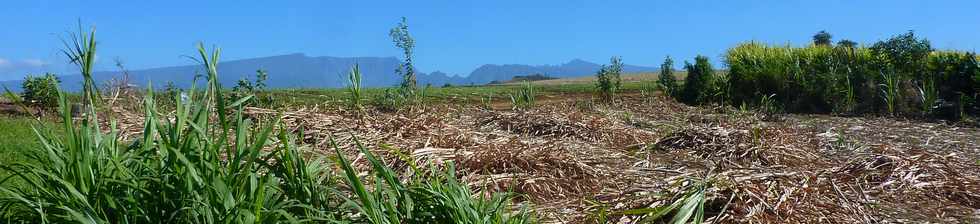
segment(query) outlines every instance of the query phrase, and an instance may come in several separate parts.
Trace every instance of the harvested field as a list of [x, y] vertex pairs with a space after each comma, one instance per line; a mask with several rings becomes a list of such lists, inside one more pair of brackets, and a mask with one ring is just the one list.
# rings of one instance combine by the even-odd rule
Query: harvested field
[[776, 121], [763, 121], [756, 113], [728, 108], [690, 107], [659, 96], [628, 95], [613, 106], [593, 104], [589, 99], [552, 99], [545, 105], [527, 110], [491, 110], [448, 104], [430, 106], [425, 109], [397, 113], [357, 112], [339, 109], [310, 108], [280, 112], [258, 108], [246, 108], [247, 117], [260, 117], [281, 114], [285, 127], [302, 136], [311, 153], [332, 156], [330, 141], [336, 141], [362, 169], [368, 166], [355, 147], [354, 138], [385, 158], [386, 163], [405, 174], [411, 173], [410, 167], [452, 161], [461, 169], [462, 179], [472, 186], [492, 191], [512, 191], [520, 194], [547, 223], [594, 223], [603, 218], [610, 223], [631, 223], [643, 218], [625, 211], [664, 205], [676, 200], [679, 194], [695, 182], [706, 181], [706, 220], [715, 223], [980, 223], [980, 155], [980, 128], [961, 125], [889, 118], [841, 117], [821, 115], [785, 115]]

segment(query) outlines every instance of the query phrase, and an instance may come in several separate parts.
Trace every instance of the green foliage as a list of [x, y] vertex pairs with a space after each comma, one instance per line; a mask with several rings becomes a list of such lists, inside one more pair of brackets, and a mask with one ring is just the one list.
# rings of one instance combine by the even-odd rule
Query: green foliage
[[[871, 52], [864, 48], [830, 47], [806, 47], [800, 48], [771, 46], [755, 43], [745, 43], [728, 50], [725, 61], [729, 66], [729, 85], [736, 88], [731, 89], [731, 97], [734, 104], [754, 104], [763, 96], [775, 94], [776, 100], [788, 110], [794, 112], [807, 112], [852, 111], [856, 106], [856, 97], [873, 97], [877, 91], [864, 87], [874, 76], [866, 75], [873, 72], [877, 74]], [[865, 109], [871, 109], [866, 104]]]
[[232, 90], [233, 92], [241, 94], [249, 94], [254, 92], [255, 88], [253, 84], [248, 78], [243, 77], [238, 80], [236, 85]]
[[27, 104], [48, 108], [52, 108], [57, 106], [58, 98], [58, 91], [60, 80], [53, 74], [47, 73], [43, 76], [36, 76], [28, 75], [22, 83], [23, 92], [21, 93], [21, 97]]
[[489, 95], [481, 96], [480, 100], [481, 100], [480, 104], [482, 109], [488, 110], [492, 110], [493, 95], [491, 94], [487, 94]]
[[517, 93], [510, 95], [512, 106], [515, 109], [528, 109], [534, 106], [535, 102], [535, 92], [534, 87], [531, 83], [527, 81], [523, 81], [521, 88]]
[[401, 88], [385, 88], [382, 94], [376, 95], [373, 101], [373, 105], [380, 111], [393, 112], [399, 110], [408, 104], [409, 99], [402, 93]]
[[596, 75], [596, 89], [601, 97], [605, 100], [612, 100], [615, 96], [616, 93], [622, 86], [621, 74], [623, 69], [623, 65], [621, 57], [615, 57], [615, 56], [610, 59], [610, 65], [603, 65]]
[[[705, 216], [705, 204], [707, 201], [707, 190], [710, 186], [710, 180], [690, 180], [691, 184], [687, 184], [683, 186], [680, 192], [674, 194], [672, 203], [662, 205], [657, 207], [628, 210], [623, 213], [627, 215], [641, 215], [640, 223], [670, 223], [674, 224], [697, 223], [703, 223]], [[669, 221], [666, 220], [670, 217]]]
[[[15, 164], [21, 162], [27, 162], [31, 161], [29, 156], [32, 149], [44, 147], [42, 143], [36, 136], [35, 129], [43, 131], [51, 130], [53, 132], [44, 134], [55, 136], [64, 136], [57, 128], [61, 125], [51, 120], [45, 119], [35, 119], [34, 117], [18, 116], [0, 117], [0, 127], [3, 127], [3, 131], [0, 131], [0, 152], [4, 152], [4, 156], [0, 158], [0, 165], [7, 164]], [[18, 187], [24, 183], [16, 179], [6, 182], [3, 186], [13, 186]], [[5, 169], [0, 168], [0, 178], [7, 177], [14, 174]]]
[[[943, 51], [937, 51], [929, 54], [927, 62], [927, 74], [932, 77], [925, 77], [919, 82], [928, 82], [927, 80], [933, 81], [938, 95], [937, 103], [941, 105], [945, 104], [947, 105], [951, 104], [955, 108], [963, 108], [962, 113], [976, 114], [979, 112], [977, 106], [978, 93], [980, 93], [980, 68], [976, 54], [969, 52]], [[951, 114], [949, 112], [939, 115], [949, 118], [954, 118], [963, 117], [955, 113]], [[949, 108], [937, 108], [939, 109], [950, 110]], [[960, 100], [961, 97], [965, 99]]]
[[838, 40], [837, 45], [838, 47], [855, 48], [857, 47], [858, 43], [851, 40], [845, 39], [843, 39], [839, 41]]
[[771, 94], [773, 95], [764, 96], [760, 99], [759, 108], [758, 107], [759, 112], [763, 115], [763, 120], [775, 120], [777, 116], [781, 113], [781, 109], [779, 104], [774, 100], [775, 94]]
[[357, 110], [362, 110], [362, 97], [361, 78], [361, 74], [359, 70], [359, 67], [356, 63], [351, 69], [351, 70], [348, 74], [348, 82], [347, 89], [349, 93], [347, 101], [350, 108]]
[[92, 77], [92, 73], [96, 56], [96, 49], [97, 43], [95, 40], [95, 30], [93, 26], [87, 36], [83, 32], [81, 24], [79, 24], [77, 35], [71, 34], [71, 41], [63, 40], [64, 48], [62, 52], [69, 60], [69, 62], [78, 66], [80, 73], [83, 77], [83, 96], [82, 103], [91, 107], [95, 107], [97, 103], [101, 102], [101, 96]]
[[714, 75], [710, 80], [708, 88], [705, 92], [705, 98], [700, 101], [705, 102], [712, 102], [722, 104], [728, 103], [730, 100], [730, 93], [732, 89], [729, 83], [728, 76], [723, 73]]
[[879, 84], [881, 93], [881, 97], [886, 108], [888, 113], [894, 115], [898, 110], [899, 102], [901, 99], [901, 93], [899, 85], [900, 81], [900, 76], [893, 72], [881, 73], [881, 83]]
[[405, 58], [403, 63], [397, 68], [396, 73], [402, 75], [403, 80], [399, 86], [407, 91], [405, 92], [412, 93], [416, 90], [416, 72], [413, 63], [413, 54], [415, 45], [415, 41], [409, 33], [406, 17], [402, 17], [401, 22], [391, 29], [389, 34], [393, 41], [396, 47], [400, 48], [403, 52]]
[[714, 70], [707, 57], [699, 55], [695, 59], [695, 64], [690, 64], [689, 62], [685, 62], [685, 68], [687, 71], [687, 75], [681, 95], [681, 101], [691, 104], [708, 101], [711, 97], [711, 87], [714, 77]]
[[[64, 139], [35, 130], [43, 146], [30, 149], [31, 162], [16, 163], [2, 168], [17, 174], [2, 180], [15, 179], [29, 183], [20, 188], [0, 187], [0, 212], [5, 220], [17, 222], [148, 223], [188, 222], [195, 223], [257, 223], [296, 222], [304, 220], [326, 220], [333, 206], [326, 200], [328, 191], [318, 189], [327, 186], [325, 175], [330, 171], [326, 167], [303, 161], [283, 132], [276, 144], [269, 141], [274, 127], [268, 124], [255, 128], [241, 116], [242, 101], [226, 105], [217, 82], [216, 66], [219, 52], [209, 55], [199, 46], [202, 62], [208, 72], [207, 94], [199, 101], [194, 96], [187, 102], [178, 102], [176, 113], [171, 119], [158, 119], [151, 90], [145, 97], [145, 125], [141, 140], [125, 145], [120, 144], [114, 125], [110, 125], [109, 132], [103, 133], [99, 127], [96, 114], [91, 114], [79, 123], [73, 121], [67, 97], [61, 95], [59, 105], [65, 135]], [[224, 110], [237, 107], [235, 120], [228, 118]], [[264, 151], [267, 146], [276, 150]], [[218, 119], [209, 119], [213, 114]]]
[[[413, 178], [407, 181], [400, 180], [395, 172], [357, 142], [358, 147], [372, 167], [372, 175], [362, 180], [351, 163], [334, 144], [346, 182], [351, 188], [357, 200], [349, 200], [358, 212], [364, 215], [365, 222], [378, 224], [425, 223], [534, 223], [533, 215], [525, 208], [513, 214], [509, 212], [510, 202], [514, 195], [507, 193], [495, 193], [488, 197], [483, 194], [478, 197], [473, 197], [474, 194], [467, 185], [459, 182], [456, 177], [453, 163], [447, 163], [445, 173], [432, 165], [427, 173], [412, 165], [412, 172], [429, 178]], [[373, 183], [373, 189], [363, 183]], [[414, 165], [416, 161], [405, 161]]]
[[256, 71], [256, 80], [253, 84], [249, 79], [244, 77], [239, 79], [235, 87], [233, 87], [230, 96], [232, 101], [233, 100], [241, 99], [250, 96], [255, 100], [245, 102], [246, 105], [255, 105], [264, 107], [268, 107], [272, 105], [274, 101], [273, 97], [268, 94], [262, 94], [266, 91], [268, 75], [267, 71], [260, 69]]
[[888, 66], [895, 69], [901, 76], [914, 76], [917, 80], [924, 74], [925, 64], [927, 57], [932, 50], [930, 42], [925, 39], [920, 39], [915, 36], [913, 30], [909, 32], [891, 37], [887, 40], [877, 42], [870, 48], [872, 52], [879, 57], [883, 66]]
[[832, 35], [829, 33], [823, 30], [822, 30], [817, 33], [813, 35], [813, 44], [819, 46], [831, 46], [832, 42]]
[[[189, 107], [181, 107], [182, 103], [178, 103], [177, 114], [172, 123], [165, 119], [156, 119], [151, 92], [147, 99], [146, 123], [143, 140], [124, 148], [118, 146], [115, 131], [104, 134], [87, 118], [77, 127], [71, 119], [66, 98], [61, 96], [61, 109], [68, 138], [63, 142], [52, 136], [39, 135], [44, 145], [32, 158], [38, 161], [6, 167], [31, 184], [32, 188], [20, 189], [2, 188], [4, 213], [8, 220], [51, 222], [66, 222], [70, 221], [92, 223], [121, 222], [170, 222], [175, 221], [204, 223], [229, 222], [242, 223], [295, 221], [327, 218], [323, 212], [329, 204], [321, 187], [325, 178], [316, 176], [329, 171], [326, 167], [304, 163], [286, 138], [281, 140], [274, 153], [262, 152], [274, 126], [269, 125], [256, 129], [251, 129], [251, 122], [241, 118], [241, 100], [227, 107], [239, 107], [233, 131], [227, 129], [230, 122], [224, 114], [224, 105], [216, 79], [217, 51], [210, 58], [201, 47], [202, 62], [209, 72], [209, 85], [206, 103], [188, 102]], [[218, 124], [210, 123], [208, 113], [218, 114]], [[16, 210], [37, 212], [20, 213], [10, 212]], [[229, 138], [235, 141], [234, 145], [224, 140]]]
[[674, 96], [678, 90], [678, 86], [676, 78], [674, 75], [673, 59], [669, 56], [667, 56], [664, 61], [661, 65], [657, 83], [666, 95], [670, 96]]
[[921, 106], [920, 110], [923, 114], [927, 116], [932, 114], [937, 106], [938, 102], [938, 97], [939, 91], [936, 86], [935, 82], [932, 77], [928, 77], [920, 82], [919, 86], [916, 87], [918, 91], [920, 99], [919, 100]]
[[791, 112], [826, 112], [849, 113], [884, 112], [890, 114], [918, 114], [956, 119], [962, 117], [953, 112], [960, 106], [960, 96], [968, 97], [962, 107], [969, 114], [977, 114], [975, 102], [978, 86], [976, 77], [980, 76], [977, 57], [974, 53], [951, 51], [932, 51], [927, 40], [918, 38], [910, 32], [877, 43], [871, 48], [845, 46], [841, 44], [836, 47], [806, 47], [772, 46], [755, 43], [740, 44], [726, 53], [726, 62], [729, 66], [729, 86], [736, 87], [731, 89], [733, 104], [752, 104], [764, 96], [776, 94], [775, 101]]
[[262, 91], [266, 90], [267, 85], [266, 82], [268, 78], [268, 72], [263, 69], [260, 69], [256, 71], [256, 79], [255, 86], [256, 90]]

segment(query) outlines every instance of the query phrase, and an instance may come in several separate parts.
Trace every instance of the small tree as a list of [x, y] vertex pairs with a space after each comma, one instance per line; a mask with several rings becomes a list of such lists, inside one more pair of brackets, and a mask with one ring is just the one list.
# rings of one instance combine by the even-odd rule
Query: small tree
[[882, 59], [885, 66], [892, 66], [902, 75], [920, 75], [924, 73], [925, 63], [929, 54], [932, 50], [930, 42], [925, 39], [918, 39], [911, 30], [906, 33], [894, 36], [884, 41], [876, 42], [871, 48], [872, 52]]
[[829, 33], [823, 30], [822, 30], [817, 33], [813, 35], [813, 43], [818, 46], [830, 46], [832, 43], [832, 35]]
[[686, 76], [681, 99], [683, 101], [690, 104], [694, 104], [702, 102], [709, 97], [707, 93], [709, 89], [714, 75], [714, 71], [707, 57], [699, 55], [695, 58], [695, 64], [690, 64], [689, 62], [685, 62], [685, 68], [687, 71], [687, 78]]
[[47, 72], [44, 76], [38, 76], [28, 75], [22, 84], [23, 91], [21, 96], [28, 104], [47, 108], [57, 106], [59, 97], [58, 94], [58, 87], [60, 80], [53, 74]]
[[674, 76], [673, 61], [671, 57], [667, 56], [662, 64], [661, 63], [660, 72], [657, 83], [663, 90], [664, 93], [668, 95], [673, 96], [677, 89], [677, 82]]
[[262, 69], [260, 69], [256, 71], [256, 79], [255, 86], [256, 90], [260, 91], [264, 91], [265, 90], [267, 86], [266, 82], [268, 78], [268, 74], [266, 70]]
[[[267, 87], [266, 82], [268, 78], [268, 72], [262, 69], [256, 70], [256, 80], [254, 83], [245, 77], [238, 80], [236, 86], [232, 90], [231, 96], [233, 99], [237, 99], [251, 95], [254, 101], [258, 103], [258, 106], [270, 106], [274, 101], [271, 94], [258, 94], [265, 91]], [[252, 105], [254, 104], [248, 103], [245, 105]]]
[[389, 34], [393, 41], [396, 47], [402, 49], [404, 56], [404, 62], [400, 64], [396, 70], [396, 73], [402, 75], [403, 79], [400, 85], [404, 94], [405, 93], [412, 94], [416, 89], [416, 78], [415, 69], [413, 65], [413, 53], [415, 45], [415, 42], [409, 33], [406, 17], [402, 17], [401, 22], [391, 29]]
[[843, 39], [839, 41], [838, 41], [837, 45], [841, 47], [852, 48], [858, 47], [857, 46], [857, 42], [852, 41], [847, 39]]
[[236, 93], [241, 94], [235, 98], [237, 98], [254, 92], [255, 88], [252, 82], [247, 78], [243, 77], [238, 80], [236, 85], [232, 90]]
[[610, 60], [610, 66], [603, 65], [597, 73], [596, 87], [602, 98], [606, 100], [611, 100], [614, 96], [616, 92], [620, 89], [622, 84], [621, 77], [623, 66], [621, 57], [614, 56]]

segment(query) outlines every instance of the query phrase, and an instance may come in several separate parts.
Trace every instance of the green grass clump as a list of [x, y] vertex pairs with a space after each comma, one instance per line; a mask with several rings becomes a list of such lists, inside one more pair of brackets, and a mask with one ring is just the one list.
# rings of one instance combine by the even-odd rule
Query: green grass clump
[[351, 69], [348, 75], [348, 81], [347, 90], [349, 94], [347, 100], [350, 108], [356, 110], [361, 110], [363, 107], [362, 103], [363, 95], [362, 97], [361, 79], [361, 75], [359, 67], [356, 63]]
[[510, 96], [512, 107], [515, 109], [528, 109], [533, 107], [535, 103], [535, 92], [534, 87], [531, 83], [527, 81], [523, 81], [521, 87], [515, 94], [511, 94]]

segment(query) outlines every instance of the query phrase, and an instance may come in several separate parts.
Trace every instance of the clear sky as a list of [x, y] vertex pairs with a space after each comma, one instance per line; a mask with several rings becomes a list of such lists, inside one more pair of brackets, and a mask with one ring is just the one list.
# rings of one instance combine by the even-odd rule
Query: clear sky
[[60, 36], [77, 28], [77, 22], [96, 26], [100, 49], [97, 70], [114, 70], [113, 59], [119, 58], [131, 69], [192, 64], [184, 55], [193, 55], [195, 42], [202, 41], [222, 47], [225, 60], [298, 53], [314, 56], [399, 56], [387, 33], [404, 16], [408, 18], [411, 32], [417, 41], [416, 56], [417, 67], [424, 72], [439, 71], [465, 75], [481, 64], [559, 64], [577, 58], [604, 64], [610, 56], [622, 56], [626, 64], [656, 66], [669, 54], [677, 61], [690, 60], [697, 54], [707, 55], [720, 65], [720, 55], [729, 47], [748, 40], [782, 44], [807, 44], [815, 31], [826, 30], [832, 33], [835, 41], [844, 38], [867, 44], [909, 30], [929, 38], [935, 48], [973, 50], [980, 46], [980, 1], [662, 1], [533, 1], [529, 0], [487, 1], [240, 1], [171, 0], [166, 1], [8, 0], [0, 3], [0, 80], [19, 79], [27, 72], [53, 71], [66, 74], [69, 68], [60, 52]]

